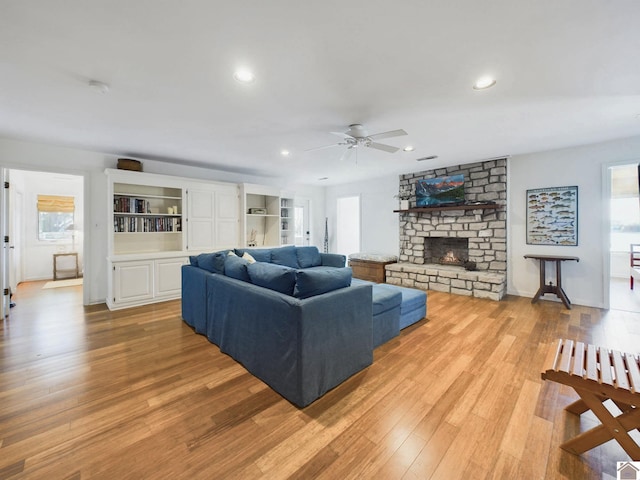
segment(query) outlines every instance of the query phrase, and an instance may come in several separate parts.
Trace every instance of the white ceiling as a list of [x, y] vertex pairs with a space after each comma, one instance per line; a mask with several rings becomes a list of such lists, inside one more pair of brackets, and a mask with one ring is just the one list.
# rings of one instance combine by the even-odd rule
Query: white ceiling
[[[310, 184], [332, 184], [398, 173], [640, 135], [640, 2], [636, 0], [501, 0], [489, 1], [465, 0], [235, 1], [191, 0], [0, 0], [0, 136], [56, 143], [134, 158], [163, 160], [253, 174], [275, 176]], [[350, 123], [364, 123], [370, 134], [402, 128], [410, 135], [382, 141], [395, 146], [415, 145], [415, 151], [392, 154], [361, 148], [357, 159], [340, 162], [341, 147], [304, 152], [340, 140], [329, 131], [346, 131]], [[238, 65], [252, 68], [258, 77], [252, 85], [240, 85], [231, 76]], [[495, 75], [498, 85], [484, 92], [471, 89], [474, 80], [485, 74]], [[91, 78], [108, 84], [111, 91], [102, 95], [87, 87]], [[438, 160], [416, 162], [427, 155], [439, 155]], [[292, 152], [287, 159], [279, 154], [284, 147]]]

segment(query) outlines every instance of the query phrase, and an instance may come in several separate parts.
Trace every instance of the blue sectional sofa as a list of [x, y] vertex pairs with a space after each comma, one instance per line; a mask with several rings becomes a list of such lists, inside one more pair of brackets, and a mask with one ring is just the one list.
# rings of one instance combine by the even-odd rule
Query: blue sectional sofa
[[253, 374], [297, 406], [304, 407], [373, 362], [373, 348], [398, 335], [403, 308], [403, 293], [400, 287], [380, 285], [351, 278], [351, 269], [344, 267], [346, 258], [341, 255], [319, 253], [316, 247], [291, 247], [266, 249], [238, 249], [204, 254], [191, 258], [191, 264], [182, 267], [182, 315], [185, 322], [247, 368]]

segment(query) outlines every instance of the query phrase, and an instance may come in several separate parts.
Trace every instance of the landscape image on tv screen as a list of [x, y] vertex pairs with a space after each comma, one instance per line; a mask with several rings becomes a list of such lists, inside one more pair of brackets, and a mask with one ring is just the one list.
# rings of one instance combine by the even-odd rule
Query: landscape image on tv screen
[[423, 207], [436, 206], [450, 204], [460, 204], [464, 203], [464, 174], [458, 174], [450, 176], [418, 180], [416, 186], [416, 207]]

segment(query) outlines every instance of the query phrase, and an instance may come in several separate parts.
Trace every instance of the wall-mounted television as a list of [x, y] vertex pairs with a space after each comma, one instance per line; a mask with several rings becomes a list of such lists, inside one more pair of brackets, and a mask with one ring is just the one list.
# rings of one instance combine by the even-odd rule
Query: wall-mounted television
[[464, 191], [464, 174], [458, 174], [450, 176], [418, 180], [416, 186], [416, 207], [422, 207], [463, 204], [465, 202]]

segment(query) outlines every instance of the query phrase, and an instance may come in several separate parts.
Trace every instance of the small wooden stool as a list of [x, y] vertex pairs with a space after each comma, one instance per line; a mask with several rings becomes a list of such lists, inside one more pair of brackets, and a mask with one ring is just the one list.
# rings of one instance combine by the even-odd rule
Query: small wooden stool
[[[640, 359], [638, 355], [609, 350], [605, 348], [568, 340], [560, 340], [555, 348], [550, 350], [545, 365], [546, 370], [542, 374], [542, 379], [558, 382], [572, 387], [581, 398], [567, 407], [567, 411], [579, 415], [590, 409], [600, 421], [601, 425], [585, 432], [562, 444], [561, 448], [578, 455], [614, 438], [634, 461], [640, 461], [640, 446], [627, 432], [640, 428]], [[615, 418], [603, 404], [607, 399], [611, 399], [622, 412]]]

